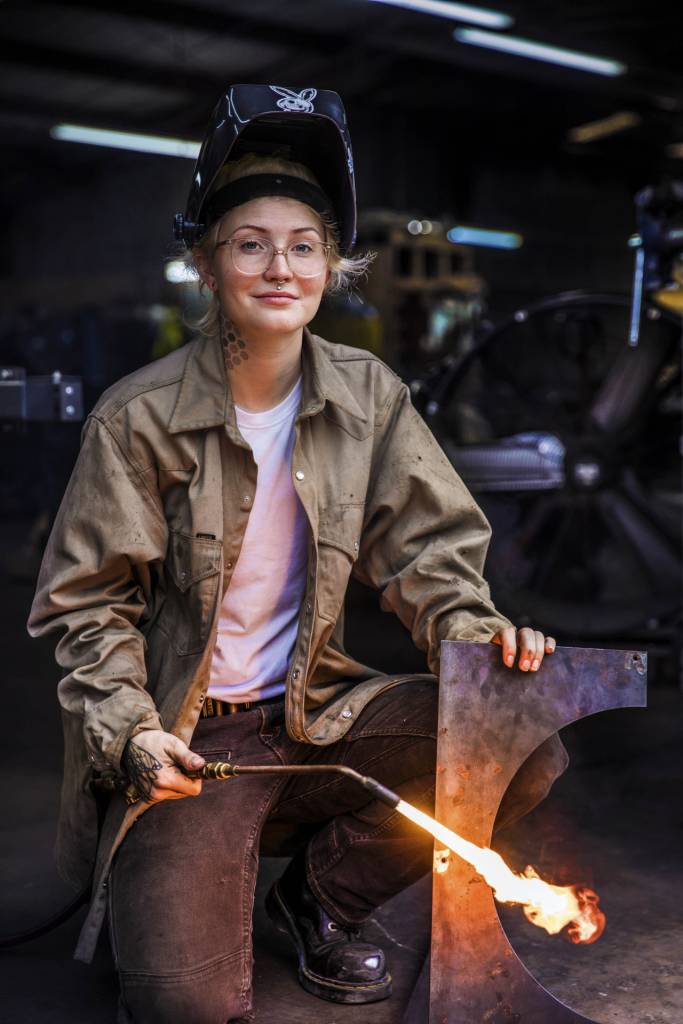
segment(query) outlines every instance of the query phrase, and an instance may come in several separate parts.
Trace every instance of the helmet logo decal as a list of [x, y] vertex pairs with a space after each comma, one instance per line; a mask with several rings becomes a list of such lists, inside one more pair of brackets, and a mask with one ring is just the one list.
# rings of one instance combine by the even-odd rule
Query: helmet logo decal
[[277, 107], [284, 111], [291, 112], [303, 112], [310, 113], [314, 112], [313, 101], [317, 94], [317, 89], [313, 88], [302, 89], [299, 93], [293, 90], [282, 87], [270, 85], [271, 90], [281, 97], [277, 102]]

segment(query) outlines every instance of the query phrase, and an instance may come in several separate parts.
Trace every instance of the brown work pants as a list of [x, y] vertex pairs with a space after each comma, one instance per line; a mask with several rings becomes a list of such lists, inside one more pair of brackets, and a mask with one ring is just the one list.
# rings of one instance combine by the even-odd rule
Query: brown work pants
[[[138, 1024], [220, 1024], [252, 1016], [252, 913], [261, 830], [289, 823], [318, 829], [304, 848], [309, 886], [330, 915], [343, 924], [358, 926], [380, 905], [432, 869], [433, 838], [342, 775], [316, 775], [243, 777], [223, 782], [205, 782], [201, 796], [156, 804], [137, 821], [116, 855], [110, 886], [110, 917], [112, 944], [120, 979], [120, 1021]], [[375, 778], [427, 812], [433, 808], [438, 685], [432, 676], [407, 676], [405, 682], [379, 695], [366, 707], [343, 740], [324, 748], [296, 742], [287, 737], [284, 722], [284, 700], [235, 715], [200, 720], [190, 746], [209, 760], [227, 760], [244, 764], [342, 763]], [[517, 774], [502, 803], [496, 824], [497, 829], [528, 812], [543, 798], [569, 759], [556, 735], [538, 749]]]

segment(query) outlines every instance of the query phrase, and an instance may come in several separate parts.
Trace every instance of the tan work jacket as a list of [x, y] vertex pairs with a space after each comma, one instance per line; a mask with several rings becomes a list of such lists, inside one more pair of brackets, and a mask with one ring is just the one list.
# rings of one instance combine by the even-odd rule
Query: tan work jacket
[[[80, 454], [47, 545], [27, 629], [32, 636], [61, 632], [55, 655], [65, 673], [58, 687], [65, 732], [65, 767], [57, 851], [60, 872], [76, 885], [84, 885], [93, 870], [98, 837], [95, 802], [90, 787], [93, 770], [120, 772], [120, 756], [129, 737], [144, 728], [162, 728], [190, 742], [206, 692], [221, 603], [237, 562], [257, 484], [257, 469], [251, 450], [238, 431], [220, 342], [200, 339], [130, 375], [105, 392], [84, 425]], [[307, 585], [286, 684], [286, 728], [293, 739], [323, 746], [339, 739], [374, 695], [400, 681], [352, 660], [343, 647], [343, 601], [350, 574], [380, 591], [382, 608], [396, 612], [437, 675], [441, 639], [485, 641], [509, 623], [492, 605], [482, 571], [490, 533], [487, 521], [410, 402], [409, 389], [379, 360], [366, 352], [329, 343], [304, 331], [302, 358], [303, 390], [292, 463], [292, 480], [310, 524]], [[104, 909], [103, 887], [114, 851], [143, 806], [108, 816], [97, 854], [94, 898], [80, 953], [89, 958]]]

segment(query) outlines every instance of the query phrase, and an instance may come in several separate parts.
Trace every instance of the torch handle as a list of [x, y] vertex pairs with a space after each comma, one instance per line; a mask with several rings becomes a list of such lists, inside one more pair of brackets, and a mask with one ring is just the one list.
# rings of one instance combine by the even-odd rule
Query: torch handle
[[[375, 797], [395, 809], [400, 799], [397, 794], [373, 778], [361, 774], [348, 766], [337, 764], [305, 765], [237, 765], [226, 762], [208, 762], [200, 769], [184, 773], [189, 777], [210, 780], [225, 780], [241, 775], [282, 774], [291, 775], [299, 774], [332, 773], [343, 774], [355, 781]], [[140, 797], [132, 783], [126, 789], [124, 795], [127, 804], [132, 805], [138, 802]]]

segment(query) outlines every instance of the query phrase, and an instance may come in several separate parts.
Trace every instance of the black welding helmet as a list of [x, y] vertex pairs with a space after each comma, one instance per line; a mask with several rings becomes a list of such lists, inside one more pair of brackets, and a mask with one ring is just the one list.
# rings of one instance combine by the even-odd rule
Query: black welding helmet
[[[356, 233], [356, 201], [353, 156], [343, 103], [337, 92], [308, 88], [298, 91], [274, 85], [237, 84], [229, 87], [215, 108], [196, 162], [185, 214], [176, 215], [174, 223], [175, 237], [190, 247], [199, 242], [209, 226], [228, 209], [259, 195], [285, 195], [301, 200], [323, 214], [329, 214], [339, 227], [341, 253], [348, 253], [354, 244]], [[276, 153], [285, 159], [305, 165], [320, 182], [320, 190], [298, 178], [285, 175], [252, 175], [238, 180], [223, 188], [213, 189], [225, 162], [237, 160], [248, 152], [264, 156]]]

